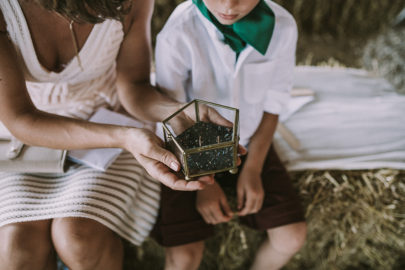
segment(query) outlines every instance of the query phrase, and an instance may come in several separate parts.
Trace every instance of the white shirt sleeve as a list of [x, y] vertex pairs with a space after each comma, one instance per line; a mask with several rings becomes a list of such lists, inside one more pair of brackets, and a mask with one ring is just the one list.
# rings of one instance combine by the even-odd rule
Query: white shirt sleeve
[[186, 102], [186, 82], [189, 77], [189, 69], [187, 65], [187, 61], [184, 57], [184, 50], [182, 50], [184, 46], [175, 46], [170, 43], [168, 39], [158, 34], [157, 38], [155, 52], [156, 74], [156, 81], [157, 85], [161, 90], [180, 102]]
[[274, 114], [280, 114], [287, 104], [290, 97], [290, 92], [293, 86], [293, 73], [295, 65], [295, 57], [297, 38], [297, 28], [294, 21], [292, 25], [290, 24], [288, 28], [281, 31], [280, 48], [277, 52], [277, 56], [272, 60], [273, 66], [271, 74], [271, 84], [266, 92], [264, 103], [264, 111]]

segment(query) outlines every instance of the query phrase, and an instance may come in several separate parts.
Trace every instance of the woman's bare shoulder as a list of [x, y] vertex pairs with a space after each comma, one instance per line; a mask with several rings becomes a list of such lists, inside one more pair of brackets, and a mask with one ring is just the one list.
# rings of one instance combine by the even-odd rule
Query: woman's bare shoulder
[[145, 0], [141, 1], [137, 0], [132, 0], [132, 4], [130, 12], [126, 15], [123, 22], [124, 28], [125, 33], [128, 33], [131, 28], [133, 24], [142, 24], [149, 23], [151, 17], [153, 12], [154, 2], [154, 0]]

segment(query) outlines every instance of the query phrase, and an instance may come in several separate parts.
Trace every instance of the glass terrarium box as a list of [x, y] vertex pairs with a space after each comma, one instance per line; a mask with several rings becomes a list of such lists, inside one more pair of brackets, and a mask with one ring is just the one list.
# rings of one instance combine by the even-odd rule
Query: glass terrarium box
[[239, 113], [238, 109], [214, 103], [196, 99], [190, 102], [163, 121], [163, 130], [166, 147], [175, 154], [181, 164], [184, 175], [186, 180], [196, 177], [226, 171], [233, 173], [237, 173], [237, 162], [238, 156], [237, 152], [239, 140], [238, 131]]

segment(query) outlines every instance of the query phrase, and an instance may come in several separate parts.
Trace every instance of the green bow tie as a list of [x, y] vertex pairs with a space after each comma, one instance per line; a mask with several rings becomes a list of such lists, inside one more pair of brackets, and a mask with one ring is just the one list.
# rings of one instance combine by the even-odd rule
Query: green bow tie
[[275, 24], [275, 17], [273, 12], [263, 0], [261, 0], [255, 8], [247, 15], [231, 25], [223, 25], [217, 20], [207, 8], [202, 0], [192, 0], [193, 2], [207, 19], [211, 21], [224, 36], [224, 42], [230, 46], [238, 55], [246, 47], [246, 43], [250, 45], [263, 55], [266, 53], [269, 44], [272, 36]]

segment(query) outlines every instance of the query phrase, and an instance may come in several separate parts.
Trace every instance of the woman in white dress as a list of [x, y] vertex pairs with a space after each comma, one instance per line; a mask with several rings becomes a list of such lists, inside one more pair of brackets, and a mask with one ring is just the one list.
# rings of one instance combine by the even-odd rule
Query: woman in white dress
[[150, 23], [153, 7], [153, 0], [102, 0], [98, 1], [60, 0], [0, 0], [0, 120], [16, 138], [27, 144], [60, 149], [78, 149], [115, 147], [126, 149], [105, 173], [80, 165], [72, 165], [64, 174], [29, 174], [0, 172], [0, 269], [56, 269], [55, 257], [56, 253], [70, 269], [121, 269], [123, 250], [120, 236], [135, 244], [140, 244], [148, 234], [155, 221], [159, 200], [159, 181], [173, 189], [196, 190], [213, 181], [211, 176], [188, 182], [177, 177], [173, 172], [179, 169], [179, 163], [171, 153], [162, 148], [162, 141], [151, 132], [144, 129], [89, 123], [86, 119], [100, 107], [115, 109], [122, 105], [130, 115], [152, 121], [160, 121], [183, 105], [169, 100], [149, 85], [150, 57]]

